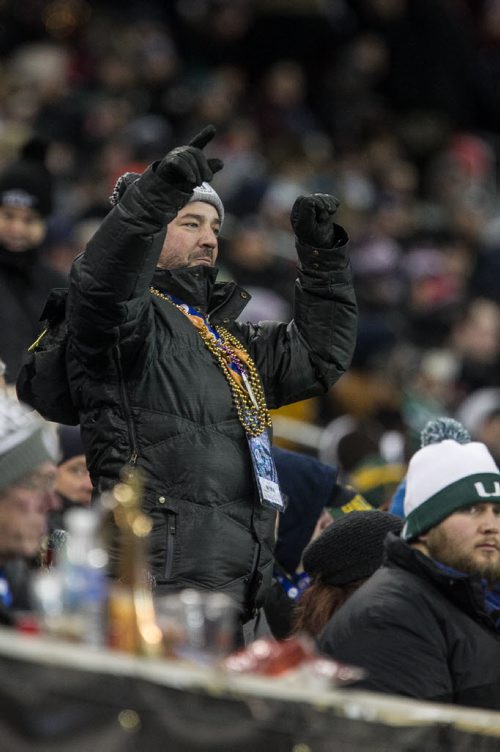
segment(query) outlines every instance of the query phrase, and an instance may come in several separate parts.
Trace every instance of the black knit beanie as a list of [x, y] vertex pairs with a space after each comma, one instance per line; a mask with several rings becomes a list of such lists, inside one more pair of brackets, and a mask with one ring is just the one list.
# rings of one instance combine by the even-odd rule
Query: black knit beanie
[[38, 211], [42, 217], [48, 216], [52, 210], [52, 179], [48, 169], [45, 165], [45, 161], [48, 144], [40, 139], [34, 138], [25, 144], [17, 160], [7, 165], [0, 173], [0, 205], [5, 206], [30, 208]]
[[344, 585], [359, 579], [369, 577], [381, 565], [383, 557], [383, 544], [387, 533], [392, 532], [399, 535], [403, 522], [401, 518], [387, 512], [376, 510], [353, 511], [336, 520], [314, 541], [304, 550], [303, 563], [305, 571], [312, 576], [317, 575], [323, 583], [333, 585]]

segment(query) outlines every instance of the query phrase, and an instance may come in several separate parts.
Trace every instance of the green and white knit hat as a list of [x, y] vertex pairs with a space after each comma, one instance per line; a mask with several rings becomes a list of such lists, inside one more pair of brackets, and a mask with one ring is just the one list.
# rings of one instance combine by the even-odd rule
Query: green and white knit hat
[[4, 392], [0, 392], [0, 493], [8, 487], [17, 483], [37, 469], [39, 465], [46, 461], [57, 461], [58, 453], [57, 438], [47, 422], [42, 419], [39, 415], [14, 399]]
[[500, 503], [500, 471], [484, 443], [472, 442], [462, 425], [451, 419], [438, 419], [427, 424], [422, 434], [422, 448], [415, 453], [409, 463], [406, 479], [406, 489], [404, 501], [405, 523], [400, 537], [409, 541], [413, 540], [436, 525], [457, 510], [473, 504], [484, 503]]

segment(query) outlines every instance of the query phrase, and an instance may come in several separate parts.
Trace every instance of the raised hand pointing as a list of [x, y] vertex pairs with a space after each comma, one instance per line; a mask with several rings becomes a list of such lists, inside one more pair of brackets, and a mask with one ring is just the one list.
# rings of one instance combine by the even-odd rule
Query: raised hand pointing
[[213, 125], [208, 125], [190, 141], [188, 145], [175, 148], [166, 155], [158, 166], [156, 172], [171, 187], [187, 193], [191, 192], [204, 181], [210, 182], [216, 172], [223, 168], [222, 160], [215, 158], [207, 158], [203, 151], [204, 147], [213, 139], [216, 131]]

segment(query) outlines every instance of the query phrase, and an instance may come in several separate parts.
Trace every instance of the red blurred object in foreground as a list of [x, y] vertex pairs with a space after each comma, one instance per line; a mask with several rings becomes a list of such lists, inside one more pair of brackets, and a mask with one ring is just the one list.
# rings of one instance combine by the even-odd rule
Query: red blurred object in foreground
[[225, 660], [224, 665], [228, 670], [247, 673], [256, 673], [268, 676], [276, 676], [296, 667], [306, 659], [314, 656], [314, 651], [306, 639], [294, 638], [278, 642], [267, 638], [263, 638], [255, 641], [247, 647], [232, 654]]
[[39, 622], [36, 615], [27, 612], [17, 614], [15, 618], [15, 630], [24, 634], [39, 635], [41, 634], [41, 630]]
[[292, 681], [296, 680], [302, 685], [317, 687], [340, 686], [358, 681], [365, 676], [365, 672], [361, 669], [318, 655], [313, 641], [305, 635], [276, 642], [271, 638], [263, 638], [255, 641], [247, 647], [232, 654], [222, 664], [228, 671], [241, 674], [250, 674], [271, 677], [282, 677]]

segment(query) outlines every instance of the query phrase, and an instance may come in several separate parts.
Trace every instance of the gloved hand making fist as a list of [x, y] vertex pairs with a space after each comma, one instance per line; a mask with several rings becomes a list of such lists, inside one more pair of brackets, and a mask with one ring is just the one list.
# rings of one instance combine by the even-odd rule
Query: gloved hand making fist
[[332, 249], [336, 242], [336, 226], [334, 220], [335, 214], [339, 205], [339, 201], [334, 196], [318, 193], [305, 196], [299, 196], [294, 203], [291, 213], [291, 223], [296, 236], [301, 243], [321, 249]]
[[186, 193], [190, 193], [205, 181], [210, 182], [213, 178], [214, 174], [223, 168], [222, 160], [215, 158], [207, 158], [203, 151], [204, 147], [211, 141], [217, 131], [213, 125], [208, 125], [190, 141], [188, 145], [178, 147], [169, 152], [161, 161], [156, 168], [156, 174], [173, 188]]

